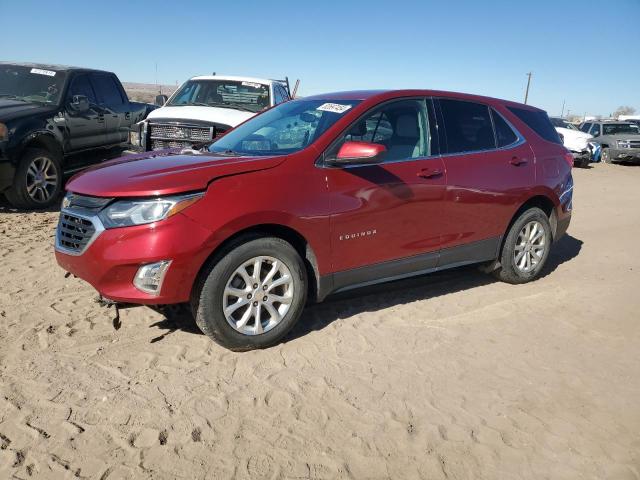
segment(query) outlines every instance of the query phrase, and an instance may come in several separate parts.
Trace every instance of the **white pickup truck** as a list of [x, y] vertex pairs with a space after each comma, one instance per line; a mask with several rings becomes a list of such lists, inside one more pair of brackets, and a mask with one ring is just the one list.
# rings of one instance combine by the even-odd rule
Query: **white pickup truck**
[[555, 129], [561, 136], [564, 146], [571, 151], [576, 165], [583, 167], [588, 166], [591, 161], [591, 152], [588, 145], [592, 135], [582, 132], [574, 125], [561, 118], [554, 117], [550, 119]]
[[193, 77], [183, 84], [169, 99], [158, 97], [157, 103], [165, 102], [162, 107], [153, 111], [131, 134], [132, 147], [142, 151], [159, 150], [170, 148], [200, 148], [225, 132], [265, 109], [291, 99], [288, 80], [275, 80], [247, 77], [225, 76], [212, 75]]

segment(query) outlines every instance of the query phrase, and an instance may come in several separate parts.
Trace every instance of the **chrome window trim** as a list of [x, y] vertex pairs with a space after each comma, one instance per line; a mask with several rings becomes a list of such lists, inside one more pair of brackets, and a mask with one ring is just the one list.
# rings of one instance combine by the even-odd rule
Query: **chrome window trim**
[[[491, 105], [479, 102], [471, 102], [486, 106], [490, 111], [490, 116], [494, 112], [502, 118], [515, 134], [517, 138], [516, 141], [503, 147], [497, 147], [490, 149], [479, 150], [432, 155], [422, 157], [379, 162], [375, 163], [344, 165], [335, 165], [327, 164], [323, 158], [320, 162], [316, 162], [316, 166], [320, 168], [341, 169], [347, 169], [373, 166], [375, 165], [380, 166], [397, 163], [438, 159], [456, 156], [460, 156], [492, 152], [501, 152], [511, 150], [526, 144], [526, 139], [514, 125]], [[471, 101], [445, 97], [401, 97], [393, 100], [414, 99], [418, 99], [423, 98], [427, 100], [443, 99], [469, 102]], [[490, 117], [494, 134], [495, 138], [495, 128], [492, 117]], [[325, 152], [333, 145], [332, 141], [330, 145], [320, 157], [323, 157]], [[371, 109], [373, 109], [388, 102], [384, 102]], [[342, 131], [334, 141], [342, 135]], [[437, 121], [436, 115], [436, 126], [438, 126]]]
[[61, 209], [60, 215], [67, 214], [89, 221], [93, 224], [95, 231], [91, 238], [87, 242], [85, 246], [79, 251], [70, 250], [62, 246], [60, 242], [60, 228], [56, 226], [55, 245], [55, 250], [62, 253], [73, 256], [81, 256], [90, 246], [106, 229], [97, 215], [89, 215], [81, 213], [71, 208], [66, 209]]

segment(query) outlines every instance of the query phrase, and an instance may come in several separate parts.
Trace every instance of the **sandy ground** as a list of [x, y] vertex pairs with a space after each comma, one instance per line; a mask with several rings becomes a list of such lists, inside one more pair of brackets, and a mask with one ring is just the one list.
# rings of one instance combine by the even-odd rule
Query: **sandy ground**
[[121, 330], [112, 328], [113, 313], [94, 304], [94, 290], [78, 279], [65, 279], [54, 261], [52, 244], [57, 213], [17, 213], [0, 206], [0, 478], [159, 478], [282, 478], [577, 479], [640, 479], [640, 258], [637, 251], [640, 234], [640, 167], [599, 165], [589, 170], [575, 170], [575, 211], [569, 234], [556, 245], [543, 279], [519, 287], [499, 283], [471, 268], [364, 290], [309, 308], [288, 342], [264, 351], [235, 354], [222, 349], [200, 334], [188, 318], [165, 316], [143, 307], [123, 311]]

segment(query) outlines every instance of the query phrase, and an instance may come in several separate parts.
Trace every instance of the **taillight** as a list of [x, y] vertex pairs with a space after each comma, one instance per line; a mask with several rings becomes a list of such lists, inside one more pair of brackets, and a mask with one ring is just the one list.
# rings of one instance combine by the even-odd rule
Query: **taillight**
[[569, 152], [567, 151], [563, 156], [565, 160], [572, 169], [574, 165], [574, 160], [573, 155]]

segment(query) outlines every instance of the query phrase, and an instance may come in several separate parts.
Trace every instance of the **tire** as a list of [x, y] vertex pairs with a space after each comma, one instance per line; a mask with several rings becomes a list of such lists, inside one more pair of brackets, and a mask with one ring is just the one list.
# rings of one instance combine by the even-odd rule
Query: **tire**
[[27, 149], [20, 160], [14, 179], [12, 187], [5, 191], [6, 198], [14, 207], [22, 209], [37, 209], [49, 207], [56, 202], [62, 189], [62, 167], [59, 159], [49, 151], [42, 149]]
[[606, 148], [603, 148], [601, 152], [601, 159], [602, 163], [608, 164], [612, 164], [613, 162], [611, 159], [609, 152], [610, 151]]
[[[306, 268], [300, 256], [288, 242], [276, 237], [249, 237], [236, 243], [227, 249], [206, 267], [192, 294], [192, 310], [197, 324], [201, 331], [220, 345], [234, 351], [243, 351], [269, 347], [279, 342], [298, 321], [306, 302], [308, 284]], [[256, 259], [260, 260], [261, 270], [257, 281], [254, 267]], [[279, 268], [269, 281], [269, 276], [275, 268]], [[276, 298], [284, 300], [279, 302]]]
[[585, 158], [584, 158], [580, 161], [579, 166], [582, 168], [588, 168], [591, 162], [589, 158], [587, 157]]
[[[496, 278], [506, 283], [519, 284], [531, 281], [538, 277], [545, 264], [548, 257], [552, 242], [552, 232], [548, 217], [541, 209], [533, 207], [523, 212], [512, 225], [506, 235], [499, 258], [501, 267], [493, 272]], [[542, 228], [542, 236], [532, 242], [525, 242], [525, 238], [535, 238]], [[526, 235], [526, 227], [530, 227], [530, 236]], [[516, 264], [516, 254], [520, 260]], [[537, 230], [533, 231], [534, 224]], [[527, 260], [529, 260], [529, 264], [527, 269]]]

